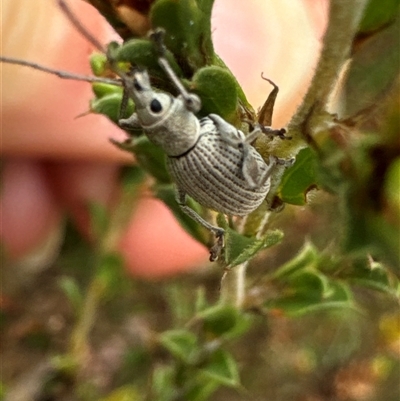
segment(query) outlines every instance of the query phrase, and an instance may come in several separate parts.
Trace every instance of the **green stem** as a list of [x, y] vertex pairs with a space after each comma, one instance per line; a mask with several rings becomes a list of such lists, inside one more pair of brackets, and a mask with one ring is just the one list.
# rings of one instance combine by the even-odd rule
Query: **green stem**
[[127, 224], [132, 213], [133, 206], [139, 197], [141, 192], [137, 185], [133, 185], [131, 189], [125, 189], [117, 207], [113, 212], [109, 226], [102, 239], [101, 237], [96, 251], [96, 271], [93, 278], [88, 287], [80, 315], [71, 335], [70, 353], [78, 368], [79, 369], [85, 366], [85, 361], [90, 349], [89, 336], [95, 322], [99, 306], [107, 290], [107, 284], [102, 276], [98, 274], [103, 256], [115, 251], [119, 240]]
[[328, 26], [323, 41], [323, 47], [316, 71], [311, 83], [310, 87], [301, 105], [289, 123], [288, 130], [293, 138], [297, 142], [304, 137], [303, 127], [309, 118], [320, 115], [324, 112], [331, 93], [338, 78], [343, 65], [350, 55], [352, 44], [367, 0], [331, 0], [330, 4], [329, 21]]
[[245, 299], [246, 279], [247, 268], [249, 263], [248, 261], [247, 261], [237, 266], [236, 265], [234, 272], [235, 272], [236, 290], [236, 294], [235, 306], [239, 309], [241, 309], [243, 305]]
[[105, 288], [104, 283], [98, 276], [90, 284], [84, 302], [80, 316], [71, 336], [70, 352], [73, 360], [77, 365], [78, 369], [83, 367], [90, 351], [88, 343], [88, 338], [96, 318], [98, 307], [104, 293]]
[[[244, 305], [246, 297], [246, 274], [249, 261], [248, 261], [236, 266], [231, 270], [227, 271], [224, 275], [221, 281], [221, 300], [226, 303], [235, 305], [238, 309], [242, 309]], [[272, 212], [267, 212], [259, 216], [253, 231], [259, 240], [264, 232], [266, 227], [269, 223]], [[241, 220], [237, 231], [243, 234], [246, 230], [246, 221], [248, 216], [243, 217]]]

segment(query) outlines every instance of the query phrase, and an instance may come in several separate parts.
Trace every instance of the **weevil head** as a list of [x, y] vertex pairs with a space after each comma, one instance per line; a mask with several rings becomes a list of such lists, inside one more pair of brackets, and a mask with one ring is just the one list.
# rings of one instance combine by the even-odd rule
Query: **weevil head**
[[198, 120], [194, 114], [188, 109], [184, 101], [180, 96], [176, 97], [166, 93], [154, 91], [151, 86], [147, 71], [135, 71], [132, 75], [124, 79], [124, 84], [125, 88], [135, 104], [137, 117], [146, 134], [151, 141], [157, 145], [161, 146], [169, 156], [178, 156], [184, 153], [189, 149], [194, 146], [199, 136], [200, 128]]
[[172, 105], [173, 98], [169, 94], [154, 91], [151, 86], [148, 74], [146, 71], [135, 71], [131, 76], [125, 79], [125, 88], [135, 104], [136, 112], [140, 122], [143, 127], [150, 126], [162, 120], [168, 113]]

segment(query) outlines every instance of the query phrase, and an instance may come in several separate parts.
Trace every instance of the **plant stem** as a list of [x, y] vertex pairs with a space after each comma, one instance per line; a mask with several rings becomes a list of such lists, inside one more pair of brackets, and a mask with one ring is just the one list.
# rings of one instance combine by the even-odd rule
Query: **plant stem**
[[105, 289], [104, 284], [99, 278], [95, 279], [90, 284], [89, 288], [88, 288], [81, 313], [77, 323], [71, 335], [71, 340], [70, 349], [71, 355], [79, 370], [86, 364], [90, 351], [88, 343], [88, 338], [96, 317], [99, 303], [103, 295]]
[[89, 343], [89, 336], [95, 322], [99, 306], [107, 289], [107, 284], [99, 272], [104, 255], [110, 254], [116, 250], [120, 238], [132, 213], [132, 210], [141, 193], [138, 185], [132, 185], [129, 189], [125, 188], [117, 207], [113, 212], [107, 229], [102, 238], [99, 238], [97, 249], [95, 250], [96, 256], [96, 263], [94, 276], [88, 287], [80, 315], [71, 335], [70, 354], [80, 370], [85, 366], [90, 349]]
[[331, 0], [330, 4], [329, 19], [328, 26], [323, 39], [323, 47], [316, 71], [311, 83], [310, 87], [301, 105], [289, 123], [288, 130], [293, 139], [300, 139], [303, 135], [302, 129], [309, 118], [323, 114], [333, 88], [339, 76], [342, 67], [349, 56], [354, 37], [356, 33], [367, 0]]
[[245, 297], [246, 279], [246, 275], [247, 269], [249, 262], [247, 261], [235, 267], [236, 295], [235, 306], [239, 309], [241, 309], [243, 305]]

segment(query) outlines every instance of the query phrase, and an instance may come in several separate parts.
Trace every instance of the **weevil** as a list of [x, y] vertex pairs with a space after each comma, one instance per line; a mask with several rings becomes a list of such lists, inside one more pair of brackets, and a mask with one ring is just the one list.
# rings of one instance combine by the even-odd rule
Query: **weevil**
[[[124, 89], [135, 104], [136, 110], [129, 118], [119, 120], [119, 125], [126, 130], [142, 128], [150, 141], [164, 149], [167, 156], [167, 168], [176, 186], [176, 200], [184, 212], [203, 226], [215, 234], [216, 242], [210, 251], [210, 261], [217, 259], [224, 245], [224, 230], [207, 222], [185, 203], [187, 195], [206, 207], [227, 215], [244, 216], [255, 210], [265, 199], [270, 187], [270, 177], [277, 163], [290, 165], [294, 160], [287, 161], [274, 157], [270, 157], [268, 165], [251, 144], [262, 132], [276, 133], [266, 127], [257, 126], [248, 136], [215, 113], [199, 119], [195, 115], [201, 108], [201, 100], [197, 95], [187, 92], [165, 58], [164, 31], [158, 28], [149, 35], [156, 45], [158, 53], [158, 62], [180, 93], [176, 98], [169, 94], [153, 91], [147, 71], [134, 70], [130, 76], [119, 73], [124, 82]], [[126, 143], [120, 144], [113, 142], [126, 149]], [[277, 130], [277, 135], [282, 136], [282, 130]]]
[[[201, 109], [201, 101], [198, 96], [187, 91], [169, 64], [165, 56], [164, 33], [163, 29], [155, 29], [150, 35], [158, 52], [158, 62], [179, 93], [177, 97], [153, 90], [147, 71], [134, 68], [128, 73], [120, 70], [110, 57], [109, 62], [121, 80], [94, 79], [49, 69], [38, 64], [1, 57], [0, 61], [21, 64], [55, 74], [63, 78], [105, 82], [123, 86], [125, 94], [135, 102], [135, 112], [128, 118], [119, 120], [119, 125], [126, 130], [139, 128], [143, 129], [149, 140], [163, 149], [167, 157], [167, 168], [176, 186], [176, 200], [185, 213], [215, 235], [216, 241], [210, 250], [210, 260], [214, 261], [219, 257], [224, 245], [224, 229], [210, 224], [185, 203], [188, 195], [202, 205], [221, 213], [234, 216], [245, 216], [252, 212], [265, 200], [270, 188], [270, 178], [276, 164], [291, 165], [293, 160], [288, 161], [271, 156], [267, 164], [252, 144], [262, 132], [282, 136], [282, 130], [275, 130], [257, 125], [248, 136], [215, 113], [199, 119], [196, 115]], [[63, 0], [58, 1], [70, 19], [89, 40], [99, 48], [98, 42], [79, 24]], [[133, 139], [122, 143], [111, 141], [124, 150], [133, 145]]]

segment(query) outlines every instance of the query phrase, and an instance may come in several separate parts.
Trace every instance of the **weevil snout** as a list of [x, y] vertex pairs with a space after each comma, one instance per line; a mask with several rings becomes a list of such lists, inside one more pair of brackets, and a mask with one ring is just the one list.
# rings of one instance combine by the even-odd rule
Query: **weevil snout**
[[132, 80], [133, 86], [136, 91], [141, 92], [147, 90], [152, 90], [150, 83], [150, 80], [147, 71], [141, 71], [137, 70], [132, 73]]
[[124, 81], [124, 86], [130, 96], [134, 99], [136, 104], [136, 98], [140, 99], [142, 95], [146, 92], [154, 92], [150, 84], [150, 80], [147, 71], [134, 70], [127, 75], [122, 77]]

